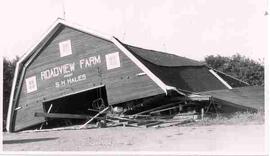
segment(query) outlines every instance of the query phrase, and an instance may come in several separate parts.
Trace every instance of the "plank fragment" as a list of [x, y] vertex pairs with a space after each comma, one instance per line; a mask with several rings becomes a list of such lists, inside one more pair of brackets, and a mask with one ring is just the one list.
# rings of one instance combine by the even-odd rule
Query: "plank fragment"
[[81, 129], [86, 126], [86, 125], [92, 121], [97, 117], [103, 113], [110, 108], [108, 107], [107, 107], [98, 113], [84, 124], [78, 128]]

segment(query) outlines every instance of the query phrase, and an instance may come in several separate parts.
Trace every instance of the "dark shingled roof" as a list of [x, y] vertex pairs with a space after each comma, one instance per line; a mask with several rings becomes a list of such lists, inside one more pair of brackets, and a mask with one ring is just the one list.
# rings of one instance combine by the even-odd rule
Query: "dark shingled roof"
[[182, 66], [201, 66], [206, 64], [201, 63], [201, 62], [190, 59], [172, 54], [151, 50], [149, 50], [133, 46], [121, 43], [128, 49], [128, 50], [146, 60], [156, 65], [161, 66], [173, 67]]
[[[163, 82], [167, 85], [175, 87], [183, 91], [192, 92], [201, 92], [206, 91], [228, 89], [225, 85], [209, 71], [210, 68], [205, 64], [201, 62], [183, 57], [171, 54], [161, 52], [152, 50], [149, 50], [129, 45], [125, 44], [118, 40], [124, 47], [128, 50], [142, 63], [154, 74]], [[226, 80], [230, 80], [231, 83], [235, 83], [234, 87], [241, 86], [241, 85], [226, 77]]]
[[121, 43], [138, 59], [154, 74], [167, 85], [176, 87], [177, 88], [183, 90], [194, 92], [208, 91], [211, 90], [226, 89], [225, 85], [217, 79], [214, 75], [210, 73], [208, 67], [204, 64], [200, 62], [190, 59], [171, 54], [150, 50], [140, 48]]
[[217, 99], [219, 99], [220, 104], [229, 105], [233, 105], [241, 107], [252, 108], [256, 110], [259, 110], [264, 109], [264, 87], [260, 86], [251, 86], [247, 87], [242, 87], [230, 89], [220, 90], [208, 91], [204, 92], [200, 92], [200, 94], [205, 95], [210, 95]]

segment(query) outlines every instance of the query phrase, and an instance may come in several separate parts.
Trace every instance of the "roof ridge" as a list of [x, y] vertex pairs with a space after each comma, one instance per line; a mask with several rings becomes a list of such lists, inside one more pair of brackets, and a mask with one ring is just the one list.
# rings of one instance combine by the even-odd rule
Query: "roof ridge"
[[151, 51], [152, 52], [160, 53], [168, 55], [171, 55], [179, 57], [187, 58], [187, 59], [189, 58], [185, 57], [174, 54], [166, 52], [156, 50], [145, 48], [140, 47], [136, 46], [123, 43], [124, 44], [128, 46], [130, 46], [135, 48], [144, 49], [142, 50], [147, 50], [147, 52]]
[[201, 66], [205, 65], [205, 64], [196, 60], [190, 59], [186, 57], [181, 56], [174, 54], [148, 49], [143, 48], [127, 44], [123, 43], [120, 41], [123, 45], [129, 49], [132, 53], [142, 58], [143, 59], [156, 65], [163, 66], [175, 67], [184, 66]]

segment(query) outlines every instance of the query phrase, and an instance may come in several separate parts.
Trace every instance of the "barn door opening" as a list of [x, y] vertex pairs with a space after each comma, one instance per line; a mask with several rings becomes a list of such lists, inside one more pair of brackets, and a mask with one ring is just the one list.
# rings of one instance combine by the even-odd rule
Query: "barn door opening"
[[[49, 128], [62, 126], [66, 126], [83, 123], [91, 117], [98, 113], [101, 110], [107, 107], [108, 106], [107, 95], [105, 86], [101, 86], [96, 88], [81, 92], [69, 95], [52, 100], [44, 102], [43, 105], [44, 110], [43, 115], [45, 118], [47, 122], [46, 123], [46, 128]], [[42, 116], [42, 114], [38, 116]]]

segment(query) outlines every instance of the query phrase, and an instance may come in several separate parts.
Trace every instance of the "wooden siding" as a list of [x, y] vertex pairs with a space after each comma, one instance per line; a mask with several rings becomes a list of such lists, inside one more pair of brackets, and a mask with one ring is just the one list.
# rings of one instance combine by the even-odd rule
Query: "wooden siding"
[[[15, 131], [19, 130], [44, 121], [44, 118], [34, 117], [34, 113], [43, 111], [42, 103], [45, 101], [90, 88], [100, 85], [105, 84], [107, 92], [108, 102], [110, 105], [132, 100], [164, 93], [147, 75], [137, 76], [137, 74], [144, 72], [138, 67], [122, 52], [111, 42], [79, 31], [65, 26], [59, 28], [59, 29], [51, 40], [45, 46], [27, 69], [20, 94], [17, 107], [22, 107], [21, 109], [15, 112]], [[46, 80], [42, 79], [41, 72], [66, 64], [71, 64], [75, 62], [75, 70], [70, 72], [72, 74], [62, 74], [58, 76], [50, 78]], [[119, 52], [120, 62], [120, 67], [111, 70], [107, 70], [105, 55], [115, 52]], [[60, 57], [59, 46], [59, 42], [65, 41], [70, 39], [72, 48], [72, 54], [64, 57]], [[36, 76], [37, 82], [37, 91], [27, 93], [26, 84], [25, 79], [32, 76]], [[90, 57], [94, 57], [98, 58], [99, 55], [101, 63], [97, 63], [94, 65], [84, 68], [80, 68], [80, 60], [89, 58]], [[83, 78], [83, 80], [73, 83], [67, 83], [69, 78], [78, 78], [81, 74]], [[65, 85], [57, 88], [56, 82], [65, 81]]]

